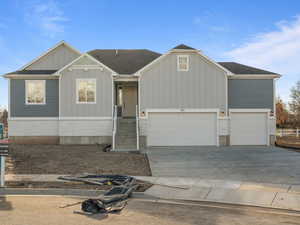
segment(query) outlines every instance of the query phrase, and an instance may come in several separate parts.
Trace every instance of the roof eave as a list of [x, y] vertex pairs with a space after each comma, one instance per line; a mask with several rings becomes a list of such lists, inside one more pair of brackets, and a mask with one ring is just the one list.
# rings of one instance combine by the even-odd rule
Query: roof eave
[[5, 77], [3, 78], [14, 79], [58, 79], [59, 76], [58, 76], [54, 74], [47, 75], [43, 74], [33, 74], [35, 75], [29, 74], [5, 74], [1, 76]]
[[232, 79], [272, 79], [279, 78], [283, 75], [277, 74], [233, 74], [229, 75], [229, 78]]
[[172, 53], [177, 52], [182, 53], [193, 52], [198, 53], [202, 51], [195, 49], [172, 49], [167, 52], [174, 52]]

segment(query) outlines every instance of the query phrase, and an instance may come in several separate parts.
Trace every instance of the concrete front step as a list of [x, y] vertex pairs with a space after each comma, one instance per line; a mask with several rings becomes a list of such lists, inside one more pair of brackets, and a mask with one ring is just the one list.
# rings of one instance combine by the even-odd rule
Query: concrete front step
[[118, 131], [122, 131], [135, 132], [136, 131], [136, 127], [134, 126], [135, 127], [130, 127], [125, 126], [121, 127], [118, 127]]
[[125, 132], [123, 133], [117, 133], [117, 135], [115, 136], [120, 137], [127, 137], [131, 138], [132, 136], [132, 138], [135, 137], [136, 137], [136, 133], [133, 133]]
[[120, 152], [138, 152], [140, 151], [135, 148], [137, 147], [133, 148], [117, 148], [113, 151]]
[[125, 121], [119, 120], [119, 124], [133, 125], [137, 124], [136, 123], [136, 121]]
[[114, 150], [120, 150], [125, 149], [123, 150], [132, 149], [136, 149], [136, 145], [116, 145], [116, 149]]
[[118, 122], [117, 132], [116, 139], [116, 150], [124, 150], [122, 149], [128, 150], [126, 149], [135, 150], [136, 148], [136, 121], [137, 120], [129, 118], [131, 119], [119, 119]]
[[123, 129], [125, 130], [119, 130], [118, 129], [117, 134], [136, 134], [135, 128], [134, 130], [129, 130], [125, 129], [127, 130]]
[[136, 142], [126, 142], [122, 141], [124, 142], [116, 142], [116, 146], [122, 145], [131, 146], [136, 146]]
[[131, 135], [127, 134], [129, 135], [117, 135], [116, 138], [119, 139], [136, 139], [136, 135]]
[[118, 124], [123, 125], [133, 126], [136, 125], [136, 122], [127, 122], [119, 121]]

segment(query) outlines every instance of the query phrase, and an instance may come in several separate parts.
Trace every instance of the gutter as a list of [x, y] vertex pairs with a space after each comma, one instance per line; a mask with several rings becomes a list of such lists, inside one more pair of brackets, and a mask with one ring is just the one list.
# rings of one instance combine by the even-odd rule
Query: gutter
[[5, 78], [12, 79], [59, 79], [59, 76], [57, 75], [52, 75], [36, 74], [33, 75], [29, 74], [23, 75], [17, 74], [7, 74], [2, 76]]

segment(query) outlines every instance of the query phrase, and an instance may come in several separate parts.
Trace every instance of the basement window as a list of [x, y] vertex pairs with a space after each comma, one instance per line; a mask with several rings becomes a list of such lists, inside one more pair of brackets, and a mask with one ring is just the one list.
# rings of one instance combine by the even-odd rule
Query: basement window
[[189, 56], [187, 55], [178, 55], [177, 58], [177, 70], [180, 71], [188, 71], [189, 69]]
[[77, 79], [76, 82], [76, 94], [77, 104], [95, 104], [96, 102], [96, 79]]
[[25, 83], [25, 96], [26, 104], [29, 105], [42, 105], [46, 103], [45, 91], [46, 87], [46, 81], [44, 80], [26, 80]]

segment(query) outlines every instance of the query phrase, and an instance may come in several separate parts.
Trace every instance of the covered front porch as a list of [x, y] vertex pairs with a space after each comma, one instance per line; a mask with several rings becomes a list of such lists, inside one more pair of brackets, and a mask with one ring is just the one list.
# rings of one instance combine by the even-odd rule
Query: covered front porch
[[125, 79], [121, 77], [114, 80], [114, 97], [113, 102], [114, 108], [113, 121], [113, 149], [121, 151], [122, 150], [139, 150], [139, 124], [138, 101], [138, 81], [136, 77], [131, 77]]
[[134, 118], [137, 116], [138, 98], [138, 82], [134, 80], [132, 81], [115, 81], [114, 84], [114, 91], [115, 89], [114, 98], [114, 105], [117, 106], [117, 112], [118, 117], [125, 118]]

